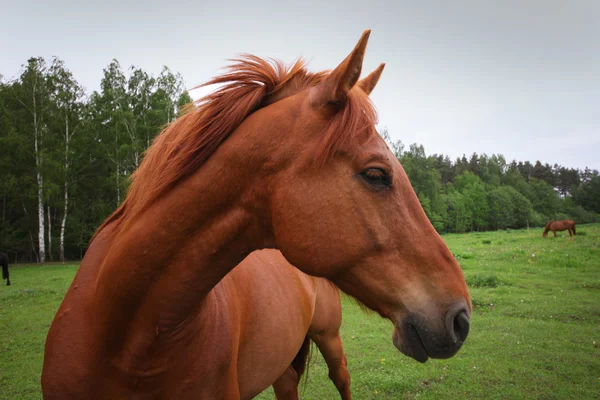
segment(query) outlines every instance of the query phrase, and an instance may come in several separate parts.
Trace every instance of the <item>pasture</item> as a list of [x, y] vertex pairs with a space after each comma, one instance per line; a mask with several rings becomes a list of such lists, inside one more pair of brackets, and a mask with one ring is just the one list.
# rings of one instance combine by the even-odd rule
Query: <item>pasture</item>
[[[542, 229], [444, 235], [444, 239], [460, 263], [466, 276], [474, 308], [469, 338], [457, 355], [449, 360], [432, 360], [422, 365], [398, 352], [391, 343], [392, 325], [375, 314], [365, 314], [351, 299], [343, 298], [344, 316], [342, 335], [352, 378], [352, 390], [355, 399], [567, 399], [600, 399], [600, 224], [577, 226], [578, 236], [570, 238], [566, 232], [558, 233], [558, 237], [542, 238]], [[61, 265], [17, 265], [11, 268], [12, 287], [0, 286], [0, 399], [40, 399], [41, 395], [39, 382], [46, 334], [54, 314], [77, 268], [77, 264]], [[327, 377], [327, 370], [315, 347], [307, 384], [302, 393], [304, 399], [338, 399], [337, 391]], [[273, 399], [272, 391], [266, 391], [259, 399]]]

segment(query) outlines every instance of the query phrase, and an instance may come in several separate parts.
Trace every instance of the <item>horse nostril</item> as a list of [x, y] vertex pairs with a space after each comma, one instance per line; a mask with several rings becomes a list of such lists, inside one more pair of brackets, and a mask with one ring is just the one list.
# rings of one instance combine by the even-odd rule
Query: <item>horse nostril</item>
[[450, 308], [446, 315], [446, 325], [447, 333], [451, 338], [452, 341], [460, 347], [465, 340], [469, 332], [470, 324], [469, 318], [464, 305], [464, 302], [459, 302]]
[[453, 319], [453, 329], [454, 337], [461, 342], [465, 341], [469, 332], [470, 324], [469, 318], [464, 310], [459, 311]]

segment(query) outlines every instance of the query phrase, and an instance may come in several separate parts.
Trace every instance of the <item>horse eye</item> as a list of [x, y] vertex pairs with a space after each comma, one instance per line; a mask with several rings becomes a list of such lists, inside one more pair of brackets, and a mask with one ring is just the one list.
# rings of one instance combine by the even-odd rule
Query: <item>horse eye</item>
[[391, 179], [389, 175], [385, 170], [377, 168], [369, 168], [364, 171], [361, 175], [366, 182], [377, 189], [381, 188], [386, 187], [386, 188], [391, 186]]

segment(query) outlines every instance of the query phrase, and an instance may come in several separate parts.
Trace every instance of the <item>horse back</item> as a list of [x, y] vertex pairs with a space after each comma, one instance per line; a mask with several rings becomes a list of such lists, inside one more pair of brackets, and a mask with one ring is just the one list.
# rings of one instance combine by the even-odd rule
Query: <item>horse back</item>
[[564, 230], [571, 229], [575, 226], [575, 222], [572, 220], [563, 220], [561, 221], [554, 221], [552, 222], [553, 226], [553, 229], [560, 230]]

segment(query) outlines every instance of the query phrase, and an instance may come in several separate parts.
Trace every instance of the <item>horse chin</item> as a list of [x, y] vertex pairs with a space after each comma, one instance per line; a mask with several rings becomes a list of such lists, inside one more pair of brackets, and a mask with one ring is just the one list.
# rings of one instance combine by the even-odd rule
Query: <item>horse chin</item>
[[414, 359], [424, 364], [429, 358], [426, 349], [416, 329], [413, 325], [408, 325], [408, 327], [403, 330], [404, 334], [400, 334], [400, 328], [394, 327], [392, 338], [393, 343], [396, 348], [405, 355]]

